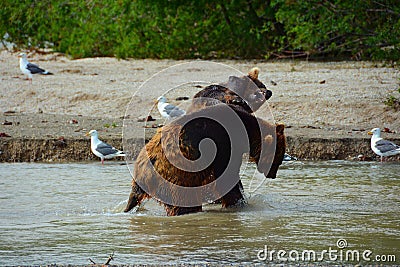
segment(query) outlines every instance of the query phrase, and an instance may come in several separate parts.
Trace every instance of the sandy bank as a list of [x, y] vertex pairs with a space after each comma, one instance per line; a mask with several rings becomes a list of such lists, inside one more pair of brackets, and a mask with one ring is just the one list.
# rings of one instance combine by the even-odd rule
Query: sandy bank
[[[108, 141], [117, 147], [122, 148], [123, 117], [130, 101], [137, 103], [131, 111], [131, 117], [134, 121], [147, 115], [151, 109], [155, 96], [153, 91], [131, 98], [139, 87], [156, 73], [168, 67], [191, 61], [155, 60], [119, 60], [112, 58], [98, 58], [71, 60], [59, 54], [28, 54], [29, 60], [53, 72], [53, 76], [34, 76], [32, 84], [25, 80], [18, 67], [18, 55], [5, 51], [0, 51], [0, 132], [12, 137], [0, 137], [0, 162], [11, 161], [76, 161], [94, 159], [89, 150], [89, 139], [83, 135], [91, 129], [99, 130], [101, 139]], [[375, 127], [388, 128], [395, 133], [384, 133], [384, 137], [400, 144], [400, 112], [390, 109], [382, 102], [390, 95], [398, 96], [400, 71], [382, 63], [364, 62], [329, 62], [325, 63], [289, 61], [285, 62], [238, 61], [218, 61], [244, 73], [254, 66], [261, 68], [260, 78], [274, 94], [268, 103], [275, 120], [286, 124], [288, 140], [288, 152], [302, 159], [344, 159], [362, 154], [369, 156], [374, 156], [369, 148], [369, 137], [366, 132]], [[216, 73], [213, 69], [189, 69], [193, 73], [197, 72], [212, 76]], [[192, 96], [197, 90], [186, 89], [179, 93], [183, 96]], [[132, 135], [141, 138], [143, 123], [137, 123], [138, 133]], [[158, 113], [152, 113], [153, 117], [159, 118]], [[173, 75], [166, 83], [175, 80]]]

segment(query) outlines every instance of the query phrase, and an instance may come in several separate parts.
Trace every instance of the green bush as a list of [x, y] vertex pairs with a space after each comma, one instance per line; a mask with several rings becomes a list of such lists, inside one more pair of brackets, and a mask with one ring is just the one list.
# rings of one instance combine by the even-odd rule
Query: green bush
[[315, 57], [400, 60], [400, 5], [397, 0], [374, 1], [364, 0], [299, 1], [295, 0], [272, 0], [266, 1], [256, 0], [184, 1], [180, 0], [162, 1], [125, 0], [111, 1], [92, 0], [88, 1], [49, 0], [35, 1], [3, 0], [0, 4], [0, 37], [8, 36], [6, 41], [14, 43], [18, 49], [34, 49], [48, 47], [54, 50], [68, 54], [74, 58], [102, 56], [145, 58], [267, 58], [295, 55]]
[[342, 1], [338, 0], [332, 1], [295, 1], [279, 0], [280, 7], [276, 15], [279, 21], [285, 24], [287, 43], [294, 49], [307, 51], [311, 55], [349, 56], [358, 59], [385, 59], [398, 60], [400, 57], [400, 6], [399, 2], [395, 0], [383, 1], [372, 1], [366, 0]]
[[[396, 97], [390, 94], [384, 102], [385, 105], [395, 110], [396, 111], [400, 110], [400, 97]], [[400, 87], [398, 90], [399, 94], [400, 92]]]

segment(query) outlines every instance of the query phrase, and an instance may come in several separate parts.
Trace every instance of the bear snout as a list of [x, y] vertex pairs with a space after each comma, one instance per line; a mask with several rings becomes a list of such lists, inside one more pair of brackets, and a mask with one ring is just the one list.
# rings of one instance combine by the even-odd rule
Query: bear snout
[[272, 91], [265, 88], [266, 89], [262, 90], [263, 96], [265, 99], [266, 100], [267, 100], [272, 97]]

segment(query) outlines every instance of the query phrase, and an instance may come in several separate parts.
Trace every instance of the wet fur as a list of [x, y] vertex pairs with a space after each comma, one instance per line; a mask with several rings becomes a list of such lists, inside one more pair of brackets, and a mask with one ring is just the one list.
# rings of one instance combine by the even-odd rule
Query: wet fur
[[[241, 144], [231, 144], [229, 136], [221, 125], [215, 121], [205, 118], [205, 116], [213, 116], [227, 111], [228, 105], [216, 105], [188, 114], [179, 120], [192, 119], [181, 128], [178, 120], [160, 129], [139, 154], [135, 163], [134, 176], [132, 183], [132, 189], [125, 212], [129, 211], [145, 199], [156, 196], [169, 194], [177, 198], [183, 197], [177, 194], [169, 187], [157, 178], [157, 173], [173, 184], [188, 187], [195, 187], [208, 184], [218, 178], [224, 172], [229, 161], [235, 162], [233, 172], [231, 176], [235, 184], [229, 192], [221, 196], [222, 207], [230, 207], [244, 203], [244, 199], [239, 174], [243, 153], [249, 152], [250, 159], [256, 163], [259, 171], [264, 173], [266, 177], [275, 178], [279, 166], [282, 162], [286, 146], [283, 125], [272, 125], [250, 114], [240, 107], [232, 105], [229, 106], [239, 117], [245, 126], [250, 147], [250, 152]], [[165, 152], [171, 151], [167, 156], [174, 157], [175, 153], [167, 148], [174, 142], [175, 138], [179, 138], [179, 148], [186, 159], [195, 160], [200, 156], [199, 143], [205, 138], [211, 138], [217, 147], [217, 154], [212, 163], [202, 171], [190, 172], [180, 169], [170, 163]], [[172, 216], [202, 211], [201, 205], [193, 207], [184, 207], [174, 206], [157, 199], [166, 209], [167, 215]], [[230, 155], [231, 145], [235, 147], [239, 152], [234, 155]], [[261, 151], [270, 151], [275, 148], [275, 153], [261, 153]], [[263, 137], [258, 125], [262, 126]], [[138, 184], [145, 185], [147, 188], [141, 188]], [[192, 196], [201, 199], [205, 196]], [[168, 149], [163, 150], [163, 145]]]

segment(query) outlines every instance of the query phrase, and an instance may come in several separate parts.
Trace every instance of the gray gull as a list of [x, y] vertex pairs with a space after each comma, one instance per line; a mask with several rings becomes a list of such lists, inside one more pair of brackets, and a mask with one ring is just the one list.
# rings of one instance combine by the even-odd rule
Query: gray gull
[[120, 157], [118, 156], [124, 157], [125, 155], [123, 152], [104, 142], [98, 139], [98, 132], [95, 130], [91, 130], [90, 132], [86, 134], [87, 136], [91, 135], [91, 150], [95, 155], [101, 159], [102, 164], [104, 164], [104, 159], [110, 159], [116, 157]]
[[182, 116], [186, 114], [186, 112], [178, 107], [168, 103], [166, 97], [162, 96], [159, 96], [157, 100], [157, 106], [158, 110], [162, 117], [169, 119], [170, 119]]
[[381, 132], [382, 131], [378, 128], [374, 128], [367, 134], [372, 135], [371, 140], [371, 148], [374, 152], [375, 153], [381, 157], [381, 162], [383, 161], [383, 157], [390, 156], [398, 154], [400, 154], [400, 146], [397, 145], [389, 141], [385, 140], [380, 136]]
[[41, 68], [38, 65], [30, 63], [27, 59], [27, 57], [25, 53], [21, 53], [17, 56], [20, 58], [19, 62], [21, 71], [27, 76], [29, 81], [32, 83], [32, 75], [34, 74], [50, 75], [54, 74]]

